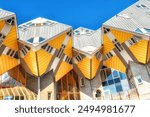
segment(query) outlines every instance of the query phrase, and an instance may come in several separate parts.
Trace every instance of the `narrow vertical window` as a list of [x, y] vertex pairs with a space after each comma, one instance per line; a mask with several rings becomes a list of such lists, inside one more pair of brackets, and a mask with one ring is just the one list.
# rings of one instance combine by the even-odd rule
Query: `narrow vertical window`
[[51, 92], [48, 92], [47, 97], [48, 95], [48, 100], [51, 100]]

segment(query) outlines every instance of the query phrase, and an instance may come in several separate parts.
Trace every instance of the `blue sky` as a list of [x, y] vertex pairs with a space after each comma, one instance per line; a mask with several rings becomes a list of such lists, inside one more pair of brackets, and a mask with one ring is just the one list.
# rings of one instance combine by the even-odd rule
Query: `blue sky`
[[73, 26], [75, 28], [80, 27], [80, 26], [89, 28], [94, 29], [95, 29], [99, 28], [102, 24], [102, 23], [106, 21], [121, 11], [137, 1], [138, 0], [0, 0], [0, 8], [11, 11], [16, 13], [18, 22], [18, 24], [20, 24], [33, 19], [37, 17], [43, 17], [60, 22]]

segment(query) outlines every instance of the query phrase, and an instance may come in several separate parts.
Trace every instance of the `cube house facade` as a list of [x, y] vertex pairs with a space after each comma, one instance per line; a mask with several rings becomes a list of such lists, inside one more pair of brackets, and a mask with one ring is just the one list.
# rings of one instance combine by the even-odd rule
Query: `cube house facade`
[[81, 27], [74, 30], [71, 26], [40, 17], [17, 26], [17, 19], [15, 13], [0, 9], [0, 100], [75, 100], [113, 100], [117, 99], [121, 100], [126, 99], [126, 100], [135, 99], [150, 99], [150, 21], [150, 0], [140, 0], [134, 4], [113, 17], [104, 23], [101, 28], [94, 30]]

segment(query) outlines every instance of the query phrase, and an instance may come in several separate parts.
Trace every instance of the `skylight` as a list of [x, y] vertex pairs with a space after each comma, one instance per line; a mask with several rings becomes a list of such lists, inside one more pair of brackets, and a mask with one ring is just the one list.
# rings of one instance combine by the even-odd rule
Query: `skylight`
[[141, 33], [150, 33], [150, 29], [144, 28], [138, 28], [134, 31]]
[[27, 40], [29, 43], [36, 44], [43, 42], [45, 39], [41, 37], [35, 37], [33, 38], [29, 38], [31, 39]]
[[83, 35], [91, 35], [94, 31], [89, 29], [83, 28], [79, 28], [74, 31], [74, 35], [78, 35], [76, 36]]

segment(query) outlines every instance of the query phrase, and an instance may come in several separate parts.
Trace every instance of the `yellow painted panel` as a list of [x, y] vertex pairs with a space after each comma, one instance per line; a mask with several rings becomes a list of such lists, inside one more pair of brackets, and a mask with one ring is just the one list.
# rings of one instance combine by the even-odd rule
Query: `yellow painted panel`
[[139, 42], [129, 48], [134, 55], [137, 59], [138, 61], [145, 64], [146, 62], [147, 53], [148, 41], [146, 40], [140, 40]]
[[34, 51], [30, 50], [24, 58], [24, 60], [33, 74], [37, 76], [38, 76], [37, 64], [36, 57], [36, 53]]
[[11, 69], [15, 67], [19, 64], [17, 59], [15, 59], [11, 57], [5, 55], [1, 55], [0, 58], [0, 75], [1, 75]]
[[109, 52], [113, 49], [114, 49], [114, 45], [113, 44], [107, 36], [105, 33], [103, 36], [103, 54], [105, 54]]
[[5, 20], [1, 20], [0, 23], [0, 32], [2, 30], [5, 24]]
[[120, 43], [122, 43], [133, 37], [134, 36], [130, 33], [124, 32], [119, 30], [113, 29], [111, 29], [112, 34], [113, 34]]
[[94, 78], [98, 70], [100, 64], [100, 60], [96, 60], [98, 59], [94, 56], [92, 59], [92, 78]]
[[148, 53], [147, 58], [147, 62], [150, 62], [150, 42], [149, 40], [148, 47], [148, 52], [147, 55]]
[[118, 57], [119, 56], [115, 56], [111, 58], [104, 62], [104, 65], [110, 68], [113, 68], [120, 71], [125, 73], [126, 72], [126, 68], [123, 63], [122, 63]]
[[47, 68], [49, 63], [50, 63], [52, 56], [52, 55], [45, 51], [41, 49], [37, 52], [38, 59], [39, 73], [40, 75], [44, 74]]
[[65, 48], [64, 53], [68, 56], [72, 58], [72, 39], [71, 37], [66, 47]]
[[90, 63], [90, 59], [88, 58], [84, 58], [84, 59], [77, 64], [77, 65], [80, 70], [84, 75], [86, 78], [90, 79], [91, 77], [91, 72]]
[[54, 39], [52, 39], [49, 43], [51, 46], [57, 49], [61, 49], [60, 48], [66, 36], [66, 33], [63, 34], [59, 36]]
[[73, 69], [73, 67], [69, 64], [65, 62], [62, 62], [57, 72], [55, 77], [56, 79], [54, 80], [58, 81], [59, 80]]
[[18, 46], [17, 37], [16, 26], [13, 26], [9, 33], [6, 37], [3, 43], [5, 45], [10, 48], [14, 50], [18, 50]]

